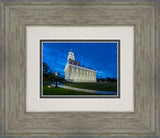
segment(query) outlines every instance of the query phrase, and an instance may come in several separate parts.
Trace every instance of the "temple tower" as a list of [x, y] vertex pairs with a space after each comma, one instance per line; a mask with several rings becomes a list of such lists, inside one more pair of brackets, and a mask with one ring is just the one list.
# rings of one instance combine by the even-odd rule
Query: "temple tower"
[[72, 52], [72, 48], [71, 50], [68, 54], [68, 62], [69, 60], [69, 59], [74, 60], [75, 60], [74, 53]]
[[65, 80], [73, 82], [96, 82], [96, 72], [98, 71], [92, 70], [94, 69], [87, 68], [80, 65], [80, 62], [75, 60], [74, 53], [73, 54], [72, 49], [68, 54], [67, 63], [64, 70], [65, 74]]

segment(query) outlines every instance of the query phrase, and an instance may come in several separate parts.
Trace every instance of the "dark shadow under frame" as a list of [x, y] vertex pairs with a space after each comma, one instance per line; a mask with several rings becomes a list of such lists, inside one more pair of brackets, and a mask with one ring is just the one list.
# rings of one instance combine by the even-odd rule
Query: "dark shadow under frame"
[[[120, 98], [120, 40], [40, 40], [40, 98]], [[42, 52], [43, 52], [42, 50], [43, 42], [54, 42], [52, 43], [57, 42], [117, 42], [118, 44], [118, 50], [117, 54], [118, 62], [117, 61], [118, 66], [116, 67], [118, 67], [117, 71], [118, 69], [117, 82], [117, 95], [43, 95], [43, 69]]]

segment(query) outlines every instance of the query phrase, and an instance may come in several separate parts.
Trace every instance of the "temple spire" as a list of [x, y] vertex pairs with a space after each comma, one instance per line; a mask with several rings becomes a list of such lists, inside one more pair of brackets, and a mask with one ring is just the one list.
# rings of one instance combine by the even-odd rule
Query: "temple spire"
[[75, 60], [74, 53], [72, 52], [72, 48], [68, 55], [68, 60], [71, 59], [71, 60]]

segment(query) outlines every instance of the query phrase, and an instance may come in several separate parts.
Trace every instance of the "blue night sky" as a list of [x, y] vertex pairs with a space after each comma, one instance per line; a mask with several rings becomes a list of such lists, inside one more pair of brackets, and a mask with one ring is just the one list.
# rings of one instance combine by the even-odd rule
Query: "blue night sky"
[[64, 69], [67, 62], [68, 52], [72, 51], [74, 53], [75, 59], [76, 61], [80, 61], [82, 66], [89, 68], [91, 68], [97, 71], [97, 78], [107, 78], [105, 77], [117, 78], [117, 43], [109, 42], [43, 42], [43, 62], [47, 63], [50, 68], [51, 68], [53, 72], [59, 72], [60, 74], [60, 76], [64, 76]]

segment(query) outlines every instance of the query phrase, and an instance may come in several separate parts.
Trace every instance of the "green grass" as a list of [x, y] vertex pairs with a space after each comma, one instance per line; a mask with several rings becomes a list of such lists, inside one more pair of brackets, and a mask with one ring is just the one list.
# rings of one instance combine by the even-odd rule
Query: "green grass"
[[48, 88], [48, 85], [43, 85], [43, 95], [101, 95], [103, 94], [90, 93], [78, 91], [71, 90], [62, 88], [53, 88], [55, 87]]
[[117, 83], [115, 82], [96, 82], [94, 83], [64, 83], [63, 85], [69, 86], [72, 87], [81, 88], [94, 90], [109, 91], [117, 92]]

